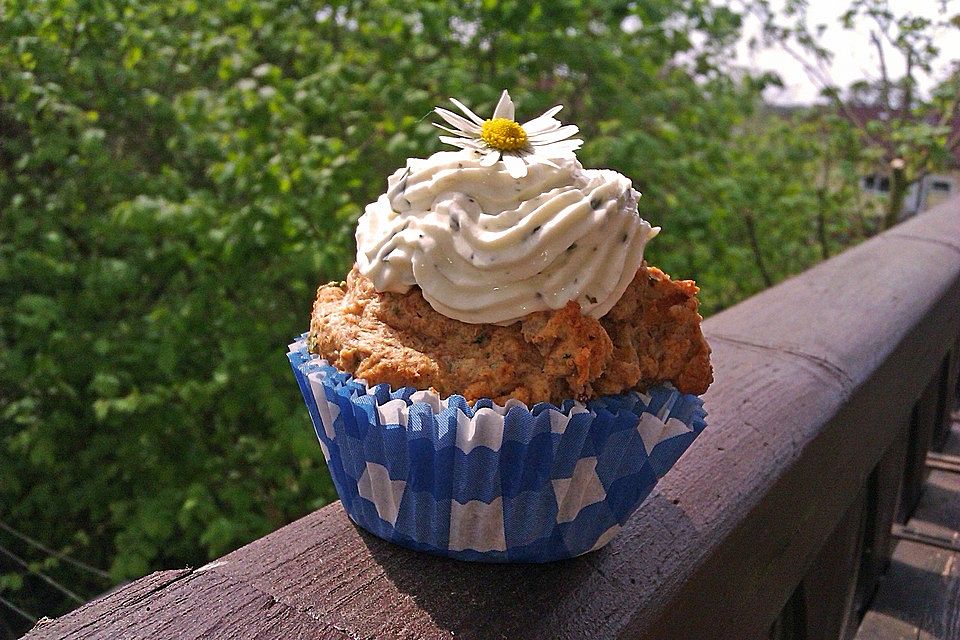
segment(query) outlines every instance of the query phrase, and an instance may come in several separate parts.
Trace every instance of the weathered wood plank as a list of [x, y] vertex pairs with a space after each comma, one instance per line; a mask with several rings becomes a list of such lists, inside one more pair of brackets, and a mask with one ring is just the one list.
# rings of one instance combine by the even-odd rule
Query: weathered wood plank
[[958, 336], [951, 351], [944, 362], [944, 371], [941, 392], [941, 402], [938, 408], [936, 431], [934, 435], [933, 450], [942, 452], [945, 446], [952, 427], [952, 420], [951, 413], [955, 405], [956, 398], [960, 398], [960, 385], [958, 385], [958, 377], [960, 377], [960, 336]]
[[[935, 469], [929, 473], [915, 512], [903, 529], [911, 538], [900, 540], [896, 547], [889, 571], [883, 580], [875, 598], [861, 625], [856, 640], [895, 640], [900, 638], [950, 640], [960, 639], [960, 553], [957, 549], [960, 545], [960, 473]], [[950, 428], [952, 433], [960, 434], [960, 414]], [[960, 445], [960, 440], [950, 439], [947, 444], [954, 447]]]
[[929, 475], [916, 511], [906, 526], [910, 529], [951, 540], [960, 544], [960, 474], [933, 469]]
[[[547, 567], [468, 566], [401, 551], [370, 536], [362, 535], [363, 546], [329, 558], [323, 544], [309, 549], [293, 540], [284, 556], [267, 565], [260, 557], [275, 552], [278, 545], [246, 549], [237, 562], [216, 569], [253, 581], [263, 589], [308, 603], [363, 635], [389, 636], [394, 615], [381, 602], [402, 608], [406, 624], [419, 632], [437, 628], [468, 637], [556, 637], [613, 636], [634, 609], [624, 605], [623, 591], [639, 596], [657, 591], [670, 576], [669, 566], [676, 561], [669, 548], [675, 536], [695, 536], [715, 529], [716, 499], [709, 494], [690, 507], [683, 489], [656, 493], [629, 525], [625, 535], [597, 555]], [[720, 345], [717, 352], [721, 375], [737, 383], [737, 407], [752, 407], [736, 412], [806, 415], [826, 408], [809, 400], [824, 386], [833, 384], [829, 375], [797, 358], [736, 345]], [[759, 470], [727, 451], [762, 451], [773, 458], [787, 459], [796, 450], [788, 443], [774, 448], [762, 430], [746, 427], [722, 444], [705, 439], [699, 450], [711, 457], [714, 473], [739, 480], [740, 491], [756, 483]], [[784, 385], [807, 390], [785, 404], [755, 393], [758, 388], [780, 388]], [[753, 365], [724, 372], [722, 363], [749, 358]], [[529, 630], [529, 611], [543, 612], [537, 629]], [[624, 572], [632, 556], [642, 557], [646, 564]], [[305, 574], [319, 569], [323, 574], [313, 587]], [[362, 589], [363, 582], [379, 579], [378, 589]], [[353, 537], [352, 529], [336, 528]]]
[[[738, 313], [719, 327], [726, 338], [747, 327], [749, 332], [762, 335], [764, 325], [770, 334], [784, 329], [783, 349], [796, 353], [843, 385], [844, 375], [854, 381], [854, 390], [836, 414], [820, 412], [821, 419], [834, 414], [830, 424], [818, 426], [814, 439], [799, 442], [802, 452], [793, 466], [781, 465], [778, 482], [766, 490], [762, 502], [752, 510], [740, 514], [737, 528], [726, 536], [725, 544], [717, 545], [714, 555], [686, 580], [654, 623], [645, 618], [648, 608], [641, 608], [636, 626], [652, 630], [650, 637], [682, 637], [693, 620], [714, 620], [715, 637], [748, 637], [762, 633], [772, 602], [784, 603], [812, 560], [814, 550], [821, 546], [880, 457], [883, 447], [888, 447], [942, 356], [931, 343], [938, 340], [943, 350], [952, 342], [957, 326], [953, 310], [960, 309], [960, 295], [955, 286], [942, 295], [939, 332], [930, 322], [918, 321], [915, 331], [897, 344], [883, 343], [878, 336], [864, 336], [865, 327], [853, 326], [841, 311], [832, 310], [828, 317], [823, 309], [780, 321], [772, 310], [765, 311], [752, 302], [744, 325], [737, 326]], [[881, 313], [877, 301], [910, 295], [892, 286], [869, 294], [871, 303], [856, 296], [856, 303], [864, 305], [861, 319]], [[812, 309], [816, 306], [810, 292], [826, 295], [828, 284], [802, 283], [789, 288], [793, 299]], [[869, 281], [859, 255], [855, 266], [858, 281]], [[806, 352], [788, 341], [798, 339], [810, 346]], [[757, 554], [773, 541], [778, 541], [781, 547]], [[795, 428], [783, 432], [799, 438], [804, 430]], [[702, 598], [703, 592], [724, 594], [718, 598]], [[705, 477], [687, 483], [697, 486], [709, 482]], [[758, 423], [770, 430], [774, 417]], [[896, 336], [899, 332], [887, 324], [888, 335]], [[877, 365], [871, 376], [862, 367]], [[690, 467], [682, 467], [675, 477], [682, 477]], [[875, 362], [878, 353], [885, 354], [883, 362]], [[741, 620], [756, 621], [754, 629]], [[948, 253], [933, 252], [947, 260]], [[885, 281], [894, 276], [884, 274]]]
[[[960, 637], [960, 550], [945, 548], [947, 544], [942, 545], [903, 539], [897, 545], [889, 571], [861, 625], [857, 640], [890, 640], [901, 637], [955, 640]], [[938, 539], [945, 543], [956, 545], [960, 539], [960, 532], [937, 521], [937, 513], [924, 513], [921, 518], [911, 519], [906, 528], [908, 532], [930, 540]], [[960, 491], [949, 497], [949, 507], [960, 510]], [[937, 511], [945, 511], [944, 505], [937, 505]], [[931, 474], [931, 481], [937, 480]]]
[[874, 596], [880, 578], [887, 572], [895, 541], [892, 536], [891, 525], [896, 516], [903, 480], [906, 456], [908, 447], [907, 437], [909, 425], [904, 424], [894, 442], [874, 471], [867, 486], [869, 504], [873, 506], [872, 513], [868, 513], [867, 534], [862, 561], [861, 572], [857, 580], [857, 593], [853, 604], [858, 618], [864, 612]]
[[[951, 428], [944, 445], [942, 449], [943, 453], [960, 456], [960, 409], [956, 409], [952, 415], [952, 423]], [[960, 388], [958, 388], [958, 398], [960, 398]]]
[[107, 595], [90, 602], [71, 613], [70, 617], [78, 618], [68, 625], [63, 624], [69, 619], [65, 617], [54, 620], [42, 619], [27, 637], [58, 637], [72, 634], [78, 637], [94, 633], [97, 628], [97, 621], [102, 618], [108, 618], [111, 611], [124, 612], [134, 607], [138, 602], [149, 600], [151, 596], [190, 573], [190, 569], [180, 569], [155, 572], [136, 581], [127, 584], [111, 592]]
[[897, 640], [903, 638], [927, 640], [955, 640], [960, 637], [960, 561], [959, 554], [927, 545], [905, 540], [897, 545], [889, 572], [871, 608], [862, 622], [855, 640]]
[[25, 638], [46, 638], [68, 640], [83, 638], [119, 638], [130, 639], [227, 637], [240, 639], [271, 638], [316, 638], [326, 640], [341, 640], [350, 637], [309, 612], [291, 607], [252, 586], [202, 568], [197, 570], [164, 571], [153, 574], [124, 588], [85, 605], [67, 617], [38, 624]]
[[804, 578], [802, 591], [804, 612], [807, 632], [803, 640], [846, 640], [856, 631], [857, 621], [854, 606], [866, 532], [868, 509], [868, 495], [865, 488], [844, 517], [840, 524], [821, 549], [811, 569]]
[[[338, 626], [349, 628], [359, 636], [390, 637], [398, 635], [396, 611], [402, 611], [404, 631], [429, 636], [440, 631], [471, 637], [611, 637], [633, 610], [614, 595], [625, 590], [650, 591], [669, 577], [668, 566], [677, 561], [668, 548], [675, 536], [714, 531], [709, 518], [716, 515], [716, 499], [704, 494], [699, 505], [688, 507], [682, 488], [674, 493], [655, 495], [644, 507], [648, 516], [633, 518], [643, 533], [626, 536], [598, 555], [546, 567], [508, 567], [465, 565], [403, 551], [364, 534], [359, 535], [338, 509], [325, 509], [227, 557], [208, 570], [248, 583], [296, 609], [309, 609]], [[743, 416], [769, 414], [796, 420], [797, 416], [815, 415], [830, 407], [813, 402], [825, 385], [834, 384], [830, 376], [801, 358], [737, 345], [718, 345], [718, 363], [733, 361], [733, 353], [743, 352], [736, 362], [749, 358], [753, 365], [722, 373], [739, 388], [735, 413]], [[733, 450], [760, 451], [781, 462], [796, 454], [792, 441], [771, 444], [763, 430], [746, 427], [724, 443]], [[713, 455], [717, 471], [746, 488], [757, 483], [756, 474], [765, 472], [747, 463], [750, 456], [730, 455], [722, 442]], [[630, 549], [640, 546], [649, 565], [616, 581], [613, 576]], [[755, 394], [756, 389], [802, 389], [786, 403], [771, 400], [777, 394]], [[531, 634], [529, 611], [543, 612], [542, 627]], [[587, 619], [591, 627], [571, 625], [571, 621]], [[768, 552], [776, 556], [776, 544]]]
[[960, 456], [935, 452], [927, 452], [926, 461], [926, 465], [928, 468], [941, 470], [956, 473], [960, 473]]
[[[59, 633], [107, 628], [133, 636], [148, 628], [156, 635], [244, 637], [244, 622], [267, 635], [275, 622], [318, 634], [342, 632], [350, 637], [581, 638], [746, 638], [763, 636], [797, 584], [805, 576], [906, 421], [911, 407], [960, 331], [960, 243], [940, 238], [960, 238], [960, 206], [954, 201], [865, 244], [709, 320], [704, 326], [715, 349], [716, 382], [706, 397], [710, 425], [608, 548], [582, 558], [546, 566], [485, 566], [458, 563], [404, 551], [356, 530], [334, 504], [125, 606], [112, 595], [56, 622]], [[35, 637], [47, 637], [47, 625], [34, 631]], [[274, 602], [264, 613], [256, 608]]]
[[943, 370], [939, 369], [932, 376], [913, 408], [910, 423], [910, 437], [898, 522], [906, 522], [915, 509], [920, 498], [929, 469], [925, 463], [928, 452], [934, 444], [934, 438], [938, 428], [938, 412], [942, 400], [941, 396], [944, 390]]

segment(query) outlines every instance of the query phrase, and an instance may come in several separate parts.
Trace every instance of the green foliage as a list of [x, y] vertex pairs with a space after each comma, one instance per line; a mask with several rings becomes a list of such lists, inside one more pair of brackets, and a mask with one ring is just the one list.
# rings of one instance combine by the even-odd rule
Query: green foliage
[[[706, 311], [721, 309], [863, 236], [847, 214], [856, 207], [855, 170], [842, 128], [754, 113], [764, 83], [725, 66], [740, 16], [702, 0], [644, 0], [640, 2], [479, 0], [462, 3], [240, 1], [0, 0], [0, 519], [123, 580], [162, 567], [200, 564], [336, 498], [285, 359], [285, 344], [305, 328], [315, 285], [341, 277], [352, 261], [352, 228], [363, 206], [384, 190], [386, 177], [409, 156], [424, 156], [441, 148], [425, 115], [453, 95], [482, 112], [490, 111], [502, 87], [509, 87], [523, 118], [564, 102], [563, 119], [583, 129], [585, 166], [610, 166], [633, 178], [642, 192], [641, 215], [664, 228], [649, 257], [674, 275], [699, 279]], [[1, 563], [0, 589], [37, 614], [56, 615], [69, 605], [24, 586], [9, 566]], [[42, 569], [89, 597], [109, 586], [52, 560]]]
[[[840, 23], [849, 31], [864, 23], [869, 30], [871, 45], [876, 51], [875, 80], [859, 80], [849, 86], [845, 94], [825, 70], [834, 56], [822, 43], [825, 25], [811, 26], [808, 14], [809, 0], [793, 0], [785, 5], [782, 16], [772, 10], [770, 0], [752, 0], [752, 11], [760, 18], [766, 38], [781, 45], [801, 63], [820, 85], [824, 96], [838, 113], [843, 113], [861, 138], [862, 158], [874, 164], [866, 172], [889, 176], [890, 189], [884, 214], [884, 227], [889, 228], [899, 222], [909, 187], [927, 175], [955, 165], [954, 155], [960, 147], [960, 137], [951, 134], [952, 125], [960, 115], [960, 78], [955, 61], [951, 75], [936, 87], [930, 99], [920, 94], [918, 86], [923, 76], [930, 76], [942, 53], [939, 44], [949, 32], [960, 28], [960, 16], [950, 14], [947, 2], [939, 5], [935, 19], [916, 15], [908, 7], [901, 14], [892, 10], [888, 0], [852, 0]], [[903, 75], [895, 75], [887, 60], [903, 62]], [[865, 114], [859, 107], [868, 107]]]

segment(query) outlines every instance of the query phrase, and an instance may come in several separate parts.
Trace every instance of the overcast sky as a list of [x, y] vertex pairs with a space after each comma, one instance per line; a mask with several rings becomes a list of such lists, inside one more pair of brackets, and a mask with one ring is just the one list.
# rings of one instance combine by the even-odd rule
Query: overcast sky
[[[843, 87], [853, 81], [865, 78], [875, 79], [879, 76], [876, 50], [870, 42], [870, 25], [863, 20], [853, 32], [843, 29], [839, 20], [849, 3], [844, 0], [810, 0], [810, 25], [821, 23], [829, 25], [824, 37], [824, 45], [836, 53], [829, 71], [836, 83]], [[772, 90], [766, 97], [773, 102], [785, 104], [814, 102], [819, 92], [819, 87], [807, 75], [801, 65], [788, 54], [774, 47], [751, 52], [747, 44], [750, 38], [759, 34], [759, 22], [751, 18], [746, 23], [744, 36], [738, 48], [739, 64], [760, 70], [772, 70], [779, 73], [785, 84], [785, 89]], [[960, 59], [960, 30], [954, 29], [939, 33], [938, 42], [942, 52], [933, 77], [921, 78], [921, 88], [925, 93], [938, 80], [943, 78], [952, 60]], [[940, 0], [890, 0], [890, 6], [899, 15], [905, 12], [935, 18], [941, 5]], [[903, 74], [904, 60], [891, 53], [886, 60], [892, 76]], [[960, 13], [960, 2], [954, 0], [947, 5], [948, 15]]]

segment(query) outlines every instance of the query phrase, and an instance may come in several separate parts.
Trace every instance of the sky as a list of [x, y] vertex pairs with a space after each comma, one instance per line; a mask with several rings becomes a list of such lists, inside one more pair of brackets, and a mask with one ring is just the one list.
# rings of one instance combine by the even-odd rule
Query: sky
[[[834, 82], [844, 87], [856, 80], [867, 78], [875, 79], [879, 77], [877, 52], [870, 42], [870, 24], [861, 21], [854, 31], [845, 30], [840, 24], [840, 17], [849, 5], [846, 0], [809, 0], [811, 25], [822, 23], [828, 25], [823, 42], [835, 55], [828, 71]], [[776, 47], [750, 51], [748, 41], [760, 33], [759, 21], [751, 17], [746, 22], [743, 36], [737, 48], [738, 63], [756, 70], [770, 70], [778, 72], [785, 85], [784, 89], [771, 89], [766, 96], [769, 101], [779, 104], [808, 104], [816, 101], [820, 87], [809, 78], [802, 66], [787, 53]], [[925, 95], [936, 82], [944, 77], [951, 61], [960, 59], [960, 30], [954, 29], [939, 33], [937, 43], [941, 50], [938, 65], [931, 77], [921, 77], [920, 89]], [[890, 7], [898, 16], [908, 12], [934, 19], [941, 5], [941, 0], [889, 0]], [[902, 74], [905, 66], [904, 60], [892, 53], [886, 57], [891, 76]], [[947, 2], [948, 15], [960, 13], [960, 1]]]

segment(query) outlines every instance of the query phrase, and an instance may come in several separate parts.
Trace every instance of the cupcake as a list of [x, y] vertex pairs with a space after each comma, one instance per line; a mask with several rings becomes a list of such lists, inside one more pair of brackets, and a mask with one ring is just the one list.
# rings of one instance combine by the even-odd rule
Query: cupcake
[[696, 284], [672, 279], [643, 260], [644, 245], [660, 232], [637, 215], [637, 193], [629, 179], [614, 171], [584, 169], [576, 157], [578, 128], [555, 120], [559, 106], [521, 125], [514, 118], [514, 105], [505, 90], [491, 118], [485, 121], [454, 99], [463, 116], [438, 107], [442, 141], [459, 149], [409, 161], [389, 178], [387, 191], [357, 221], [357, 262], [344, 281], [320, 286], [307, 332], [292, 344], [288, 354], [345, 511], [359, 526], [385, 539], [419, 550], [465, 560], [500, 562], [544, 562], [581, 555], [605, 545], [705, 426], [700, 398], [713, 379], [708, 347], [700, 328]]

